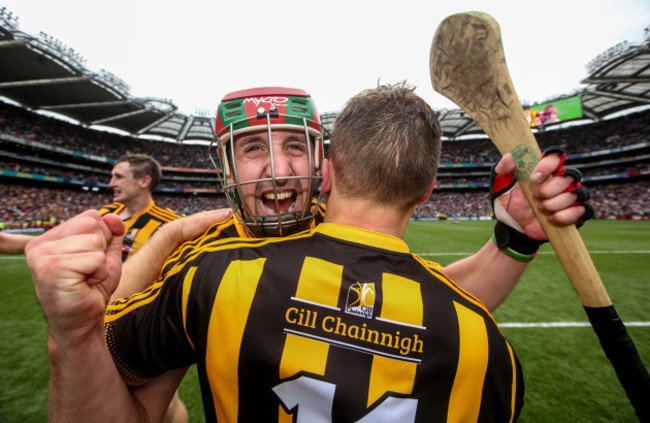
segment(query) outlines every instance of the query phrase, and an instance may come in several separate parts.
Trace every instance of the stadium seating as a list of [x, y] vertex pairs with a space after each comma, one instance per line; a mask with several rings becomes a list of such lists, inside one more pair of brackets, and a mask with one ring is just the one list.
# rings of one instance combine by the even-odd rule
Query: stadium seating
[[[1, 207], [0, 229], [48, 228], [63, 221], [88, 208], [98, 208], [112, 201], [108, 184], [113, 161], [125, 152], [142, 152], [156, 157], [163, 165], [163, 180], [155, 195], [157, 202], [178, 212], [188, 214], [212, 208], [226, 207], [227, 203], [217, 183], [216, 172], [209, 164], [206, 145], [189, 145], [149, 140], [89, 129], [64, 121], [34, 113], [20, 107], [0, 102], [0, 203]], [[552, 145], [561, 145], [570, 153], [567, 162], [580, 169], [585, 176], [584, 183], [590, 187], [597, 218], [612, 219], [650, 219], [650, 109], [646, 111], [596, 123], [536, 133], [542, 149]], [[490, 166], [499, 159], [499, 153], [487, 139], [444, 141], [437, 189], [431, 199], [417, 208], [414, 217], [418, 219], [437, 219], [451, 217], [461, 219], [492, 218], [488, 195]]]

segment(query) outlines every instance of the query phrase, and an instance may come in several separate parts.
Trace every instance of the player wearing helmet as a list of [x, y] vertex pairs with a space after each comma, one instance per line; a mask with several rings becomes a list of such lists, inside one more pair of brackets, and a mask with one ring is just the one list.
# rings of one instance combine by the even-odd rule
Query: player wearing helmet
[[[317, 190], [324, 151], [323, 146], [326, 131], [320, 124], [319, 116], [312, 98], [303, 90], [287, 88], [265, 87], [234, 92], [225, 96], [218, 108], [216, 123], [216, 136], [210, 148], [210, 158], [220, 172], [222, 186], [235, 213], [235, 218], [256, 236], [282, 236], [291, 234], [308, 228], [317, 212], [321, 197]], [[316, 207], [311, 207], [311, 200], [316, 195], [317, 202]]]
[[[324, 158], [324, 141], [328, 134], [322, 126], [314, 101], [308, 93], [300, 89], [277, 87], [262, 87], [233, 92], [224, 97], [218, 108], [215, 137], [209, 148], [210, 159], [220, 173], [220, 182], [233, 211], [233, 216], [222, 222], [223, 211], [201, 213], [192, 220], [185, 220], [158, 233], [151, 240], [154, 244], [149, 251], [124, 267], [125, 278], [113, 295], [112, 299], [124, 298], [144, 289], [153, 281], [164, 261], [167, 268], [191, 255], [193, 248], [222, 238], [243, 237], [284, 236], [308, 229], [321, 222], [325, 210], [319, 187], [321, 179], [321, 165]], [[195, 238], [191, 246], [175, 249], [181, 242]], [[172, 230], [178, 230], [178, 234], [166, 236]]]

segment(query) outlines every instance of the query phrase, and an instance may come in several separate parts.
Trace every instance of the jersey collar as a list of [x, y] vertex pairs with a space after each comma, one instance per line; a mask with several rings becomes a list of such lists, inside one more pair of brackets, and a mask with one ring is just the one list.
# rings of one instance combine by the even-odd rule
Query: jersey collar
[[356, 243], [363, 244], [377, 248], [403, 253], [410, 253], [409, 247], [402, 239], [392, 236], [359, 228], [331, 223], [321, 223], [313, 230], [317, 233], [321, 233], [325, 235]]

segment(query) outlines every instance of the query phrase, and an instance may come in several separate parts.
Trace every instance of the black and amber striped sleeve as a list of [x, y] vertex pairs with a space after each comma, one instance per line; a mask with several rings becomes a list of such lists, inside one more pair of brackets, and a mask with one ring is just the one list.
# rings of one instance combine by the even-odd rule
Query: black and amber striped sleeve
[[182, 293], [185, 273], [180, 272], [162, 281], [157, 282], [141, 293], [136, 294], [127, 299], [117, 300], [109, 305], [105, 317], [105, 337], [108, 348], [118, 369], [128, 384], [141, 384], [167, 370], [188, 366], [194, 362], [194, 352], [192, 343], [187, 338], [184, 326], [184, 317], [185, 313]]

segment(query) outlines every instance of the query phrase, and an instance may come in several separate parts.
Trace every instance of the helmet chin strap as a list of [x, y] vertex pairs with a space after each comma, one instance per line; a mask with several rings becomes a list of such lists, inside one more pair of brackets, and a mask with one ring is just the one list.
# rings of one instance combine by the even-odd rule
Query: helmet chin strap
[[248, 217], [244, 219], [244, 223], [255, 237], [274, 237], [291, 235], [302, 231], [308, 229], [313, 217], [311, 215], [300, 218], [301, 213], [286, 213], [280, 215], [278, 220], [278, 215]]

